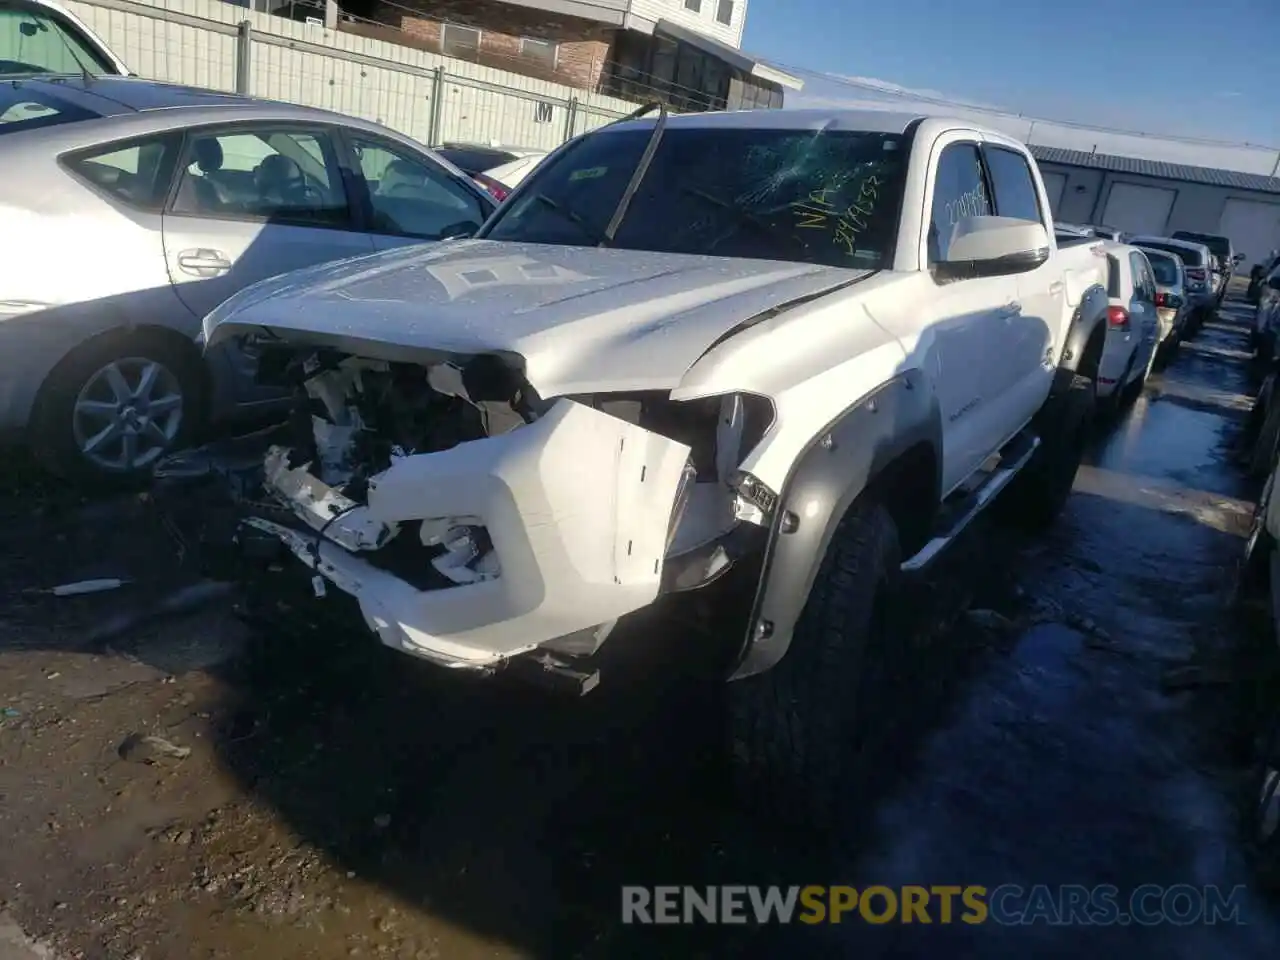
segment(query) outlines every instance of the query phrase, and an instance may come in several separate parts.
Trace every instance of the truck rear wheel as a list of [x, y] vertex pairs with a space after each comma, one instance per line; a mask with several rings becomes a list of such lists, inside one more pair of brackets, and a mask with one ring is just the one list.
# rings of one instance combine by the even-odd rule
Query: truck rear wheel
[[904, 648], [890, 628], [901, 559], [898, 534], [894, 521], [882, 506], [869, 499], [856, 502], [841, 522], [824, 557], [785, 658], [771, 670], [729, 684], [729, 726], [736, 790], [743, 803], [772, 818], [826, 830], [844, 818], [865, 774], [873, 765], [889, 724], [885, 716], [895, 651]]
[[1095, 408], [1094, 382], [1090, 378], [1076, 374], [1065, 389], [1049, 398], [1033, 425], [1041, 444], [1021, 474], [1012, 481], [1001, 500], [1005, 515], [1021, 526], [1036, 531], [1046, 528], [1057, 518], [1070, 495], [1083, 454]]

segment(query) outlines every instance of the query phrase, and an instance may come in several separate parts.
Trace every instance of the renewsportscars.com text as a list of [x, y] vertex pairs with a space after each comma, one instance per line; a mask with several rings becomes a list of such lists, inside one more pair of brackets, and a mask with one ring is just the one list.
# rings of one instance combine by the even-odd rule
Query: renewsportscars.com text
[[1241, 907], [1248, 893], [1241, 885], [1228, 890], [1213, 886], [1146, 884], [1125, 892], [1112, 885], [1036, 885], [1028, 887], [1008, 884], [990, 888], [978, 885], [830, 886], [626, 886], [622, 888], [622, 921], [628, 924], [821, 924], [851, 922], [874, 924], [979, 924], [1018, 925], [1041, 924], [1060, 926], [1242, 924]]

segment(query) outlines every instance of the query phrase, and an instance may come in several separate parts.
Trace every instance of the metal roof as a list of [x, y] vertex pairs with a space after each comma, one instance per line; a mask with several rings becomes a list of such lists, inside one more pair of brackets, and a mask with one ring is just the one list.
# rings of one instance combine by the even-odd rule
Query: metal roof
[[1179, 164], [1047, 146], [1031, 145], [1029, 149], [1039, 162], [1094, 168], [1107, 171], [1199, 183], [1215, 186], [1280, 194], [1280, 178], [1228, 170]]

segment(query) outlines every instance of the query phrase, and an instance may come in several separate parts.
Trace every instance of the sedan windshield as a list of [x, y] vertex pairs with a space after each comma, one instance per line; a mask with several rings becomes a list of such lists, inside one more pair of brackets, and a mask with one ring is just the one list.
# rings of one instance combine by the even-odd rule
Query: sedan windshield
[[[653, 160], [610, 246], [647, 251], [791, 261], [863, 269], [881, 268], [891, 263], [908, 150], [902, 135], [869, 132], [687, 127], [666, 128]], [[608, 130], [586, 137], [535, 172], [515, 199], [481, 234], [492, 240], [591, 246], [599, 244], [650, 139], [651, 129]]]

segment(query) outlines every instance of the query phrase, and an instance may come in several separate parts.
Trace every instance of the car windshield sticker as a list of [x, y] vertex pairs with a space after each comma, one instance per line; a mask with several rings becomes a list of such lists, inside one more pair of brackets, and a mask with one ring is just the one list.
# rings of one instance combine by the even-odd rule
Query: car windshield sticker
[[601, 166], [580, 169], [572, 172], [569, 177], [570, 182], [599, 178], [604, 176], [609, 168]]

